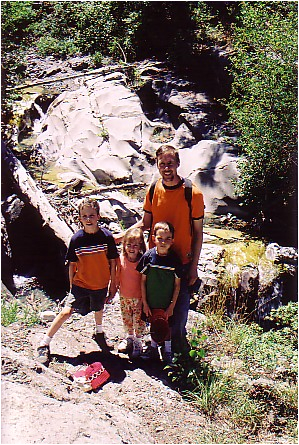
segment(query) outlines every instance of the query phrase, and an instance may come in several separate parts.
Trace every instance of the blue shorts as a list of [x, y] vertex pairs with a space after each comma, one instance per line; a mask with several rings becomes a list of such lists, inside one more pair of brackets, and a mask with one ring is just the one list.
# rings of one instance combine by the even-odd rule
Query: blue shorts
[[108, 288], [101, 289], [97, 290], [92, 290], [72, 285], [71, 292], [67, 296], [65, 302], [65, 306], [73, 308], [75, 312], [85, 315], [93, 311], [101, 311], [104, 307], [105, 302], [107, 296]]

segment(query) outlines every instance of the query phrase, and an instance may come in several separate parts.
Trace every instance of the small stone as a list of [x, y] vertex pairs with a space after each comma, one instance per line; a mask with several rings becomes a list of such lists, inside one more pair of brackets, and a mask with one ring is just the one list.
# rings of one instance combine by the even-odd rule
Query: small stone
[[40, 317], [41, 321], [45, 322], [49, 322], [53, 321], [56, 316], [56, 313], [52, 311], [48, 310], [49, 311], [44, 311], [40, 313]]

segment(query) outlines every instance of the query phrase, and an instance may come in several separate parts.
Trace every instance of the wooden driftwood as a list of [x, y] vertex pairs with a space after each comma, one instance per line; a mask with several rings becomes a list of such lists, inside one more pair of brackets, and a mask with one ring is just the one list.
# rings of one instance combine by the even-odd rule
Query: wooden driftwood
[[48, 224], [50, 228], [54, 231], [55, 235], [64, 242], [66, 246], [68, 245], [73, 232], [64, 220], [60, 219], [55, 210], [49, 202], [47, 198], [44, 194], [41, 189], [39, 189], [33, 179], [20, 162], [7, 147], [4, 148], [2, 144], [2, 162], [6, 163], [12, 175], [14, 180], [18, 185], [22, 193], [26, 195], [33, 206], [37, 209], [44, 221], [44, 224]]
[[59, 82], [64, 82], [62, 81], [83, 77], [87, 77], [95, 75], [104, 75], [113, 71], [116, 70], [124, 69], [124, 64], [122, 65], [117, 65], [108, 67], [104, 67], [84, 72], [73, 74], [71, 74], [59, 77], [47, 79], [39, 80], [41, 81], [29, 82], [24, 84], [12, 86], [7, 88], [7, 90], [19, 90], [33, 87], [34, 86], [44, 85]]

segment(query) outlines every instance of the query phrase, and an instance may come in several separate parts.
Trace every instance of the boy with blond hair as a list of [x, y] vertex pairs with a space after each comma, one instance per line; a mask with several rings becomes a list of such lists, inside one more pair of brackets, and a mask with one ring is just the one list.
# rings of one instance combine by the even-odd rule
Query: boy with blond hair
[[100, 218], [100, 210], [99, 203], [94, 198], [84, 198], [79, 205], [79, 220], [84, 227], [72, 236], [66, 255], [66, 259], [69, 265], [69, 273], [70, 291], [66, 298], [64, 307], [54, 320], [48, 330], [41, 342], [37, 350], [38, 354], [38, 360], [45, 365], [49, 364], [50, 358], [50, 343], [53, 337], [62, 325], [71, 315], [75, 311], [83, 315], [93, 311], [95, 318], [95, 333], [93, 337], [100, 347], [103, 353], [107, 353], [111, 349], [111, 345], [107, 344], [102, 327], [104, 305], [114, 297], [116, 292], [116, 265], [118, 254], [112, 233], [105, 228], [99, 227], [98, 222]]

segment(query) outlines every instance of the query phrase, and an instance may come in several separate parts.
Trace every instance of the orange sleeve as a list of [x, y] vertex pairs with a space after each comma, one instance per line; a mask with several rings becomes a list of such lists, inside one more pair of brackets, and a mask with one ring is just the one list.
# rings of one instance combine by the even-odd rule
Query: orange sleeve
[[193, 185], [192, 190], [192, 219], [200, 219], [204, 217], [204, 201], [202, 192], [198, 189], [198, 187]]
[[145, 199], [144, 200], [143, 209], [145, 212], [152, 213], [152, 205], [150, 201], [149, 194], [149, 188], [146, 193]]

